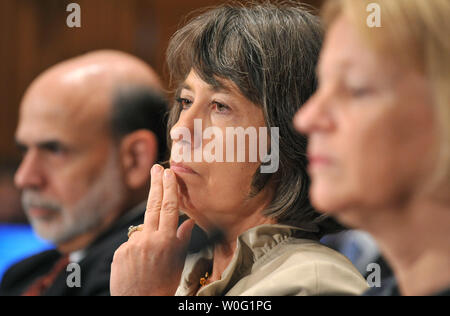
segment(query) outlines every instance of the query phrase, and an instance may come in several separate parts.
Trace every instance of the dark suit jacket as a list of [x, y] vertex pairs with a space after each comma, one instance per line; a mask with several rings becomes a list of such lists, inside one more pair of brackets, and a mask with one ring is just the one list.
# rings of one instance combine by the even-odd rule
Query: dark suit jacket
[[[127, 234], [130, 225], [138, 225], [143, 223], [144, 217], [145, 205], [124, 215], [111, 227], [97, 238], [86, 250], [86, 255], [79, 263], [81, 275], [81, 287], [68, 287], [66, 282], [68, 277], [72, 275], [73, 269], [68, 272], [64, 269], [57, 277], [55, 281], [47, 290], [44, 294], [46, 296], [83, 296], [110, 295], [109, 288], [110, 269], [114, 253], [117, 248], [128, 239]], [[22, 294], [36, 280], [40, 277], [48, 273], [62, 255], [56, 250], [50, 250], [38, 254], [24, 260], [12, 266], [4, 275], [0, 288], [0, 296], [17, 296]]]
[[[122, 244], [128, 240], [127, 234], [128, 228], [132, 225], [136, 226], [143, 223], [145, 210], [145, 202], [123, 216], [110, 228], [98, 237], [86, 250], [86, 255], [79, 263], [81, 274], [81, 288], [73, 287], [71, 288], [67, 286], [67, 278], [71, 276], [72, 270], [68, 272], [64, 269], [58, 276], [53, 284], [47, 290], [43, 296], [105, 296], [110, 295], [109, 285], [111, 264], [116, 249]], [[18, 296], [25, 292], [33, 282], [50, 271], [61, 255], [57, 250], [50, 250], [38, 254], [22, 261], [12, 266], [4, 275], [0, 288], [0, 296]], [[195, 252], [200, 250], [209, 245], [210, 242], [216, 242], [217, 236], [209, 240], [205, 233], [197, 226], [195, 226], [192, 233], [191, 242], [189, 248], [189, 252]], [[188, 218], [185, 216], [180, 216], [180, 224]]]

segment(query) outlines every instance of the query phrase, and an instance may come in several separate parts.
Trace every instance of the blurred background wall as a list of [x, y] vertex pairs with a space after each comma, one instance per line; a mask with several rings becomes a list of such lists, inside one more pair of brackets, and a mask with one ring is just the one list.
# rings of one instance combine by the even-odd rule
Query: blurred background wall
[[[165, 52], [170, 37], [186, 20], [186, 16], [194, 10], [227, 2], [226, 0], [0, 0], [0, 281], [4, 271], [13, 263], [33, 254], [54, 247], [36, 236], [29, 225], [21, 206], [19, 193], [13, 183], [14, 174], [19, 164], [20, 155], [15, 145], [14, 136], [17, 124], [19, 104], [26, 89], [36, 76], [49, 67], [59, 62], [93, 50], [102, 49], [116, 49], [133, 54], [147, 62], [161, 75], [167, 88], [168, 77], [165, 71]], [[67, 17], [71, 14], [65, 10], [70, 3], [78, 3], [81, 8], [81, 28], [69, 28], [66, 24]], [[318, 9], [324, 0], [304, 0], [304, 2]]]
[[[168, 84], [167, 76], [164, 71], [165, 61], [165, 52], [169, 38], [184, 20], [187, 14], [198, 8], [219, 4], [227, 1], [209, 0], [45, 0], [0, 0], [0, 164], [17, 160], [19, 155], [14, 142], [14, 134], [17, 123], [19, 103], [26, 88], [37, 75], [50, 66], [61, 61], [92, 50], [108, 48], [121, 50], [138, 56], [154, 67]], [[73, 2], [78, 3], [81, 8], [81, 28], [68, 28], [65, 21], [70, 12], [66, 12], [67, 5]], [[321, 6], [322, 0], [301, 1], [317, 7]]]

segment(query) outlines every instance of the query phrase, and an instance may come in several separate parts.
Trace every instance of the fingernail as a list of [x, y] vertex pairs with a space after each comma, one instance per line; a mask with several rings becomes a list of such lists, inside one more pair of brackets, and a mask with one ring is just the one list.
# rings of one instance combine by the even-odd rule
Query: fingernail
[[151, 171], [153, 175], [157, 175], [161, 173], [162, 167], [159, 165], [155, 165], [153, 166]]
[[166, 179], [170, 179], [172, 176], [172, 171], [169, 169], [165, 169], [164, 172], [164, 178]]

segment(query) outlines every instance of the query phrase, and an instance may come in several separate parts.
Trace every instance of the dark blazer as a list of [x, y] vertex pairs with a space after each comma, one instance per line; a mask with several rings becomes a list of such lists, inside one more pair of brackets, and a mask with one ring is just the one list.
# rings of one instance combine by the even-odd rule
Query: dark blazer
[[[110, 295], [109, 289], [110, 269], [114, 253], [117, 248], [128, 239], [127, 234], [130, 225], [138, 225], [143, 223], [144, 218], [145, 204], [144, 204], [121, 217], [115, 224], [97, 238], [86, 250], [85, 256], [79, 263], [81, 275], [81, 287], [68, 287], [66, 282], [68, 277], [72, 275], [73, 269], [68, 272], [64, 269], [57, 277], [54, 282], [47, 290], [43, 296], [87, 296]], [[0, 288], [0, 296], [17, 296], [25, 292], [33, 282], [50, 271], [61, 255], [57, 250], [50, 250], [38, 254], [24, 260], [12, 266], [4, 275]]]
[[[85, 256], [79, 263], [81, 274], [81, 287], [73, 287], [71, 288], [67, 286], [67, 278], [71, 276], [72, 270], [68, 272], [64, 269], [57, 277], [54, 282], [43, 295], [46, 296], [106, 296], [110, 295], [109, 285], [111, 264], [116, 249], [122, 244], [128, 240], [128, 228], [132, 225], [136, 226], [143, 223], [146, 203], [142, 203], [141, 205], [123, 215], [115, 224], [97, 238], [86, 250]], [[24, 260], [12, 266], [4, 275], [0, 288], [0, 296], [17, 296], [22, 295], [34, 281], [51, 271], [56, 262], [61, 258], [61, 254], [56, 250], [50, 250], [38, 254]], [[189, 248], [189, 252], [197, 252], [212, 243], [219, 241], [221, 235], [216, 233], [210, 238], [197, 226], [194, 227]], [[184, 215], [180, 217], [180, 224], [188, 218]]]

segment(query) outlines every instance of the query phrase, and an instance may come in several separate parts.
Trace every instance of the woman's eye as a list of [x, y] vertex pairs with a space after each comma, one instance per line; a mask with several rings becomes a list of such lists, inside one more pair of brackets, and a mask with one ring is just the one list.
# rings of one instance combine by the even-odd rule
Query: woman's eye
[[177, 98], [176, 100], [179, 105], [183, 110], [189, 108], [192, 103], [193, 102], [188, 99], [184, 98]]
[[372, 89], [371, 89], [367, 87], [362, 87], [354, 88], [350, 87], [349, 90], [351, 96], [357, 98], [363, 97], [366, 96], [372, 92]]
[[213, 103], [213, 104], [215, 111], [222, 114], [226, 114], [227, 113], [231, 110], [229, 106], [216, 102]]

